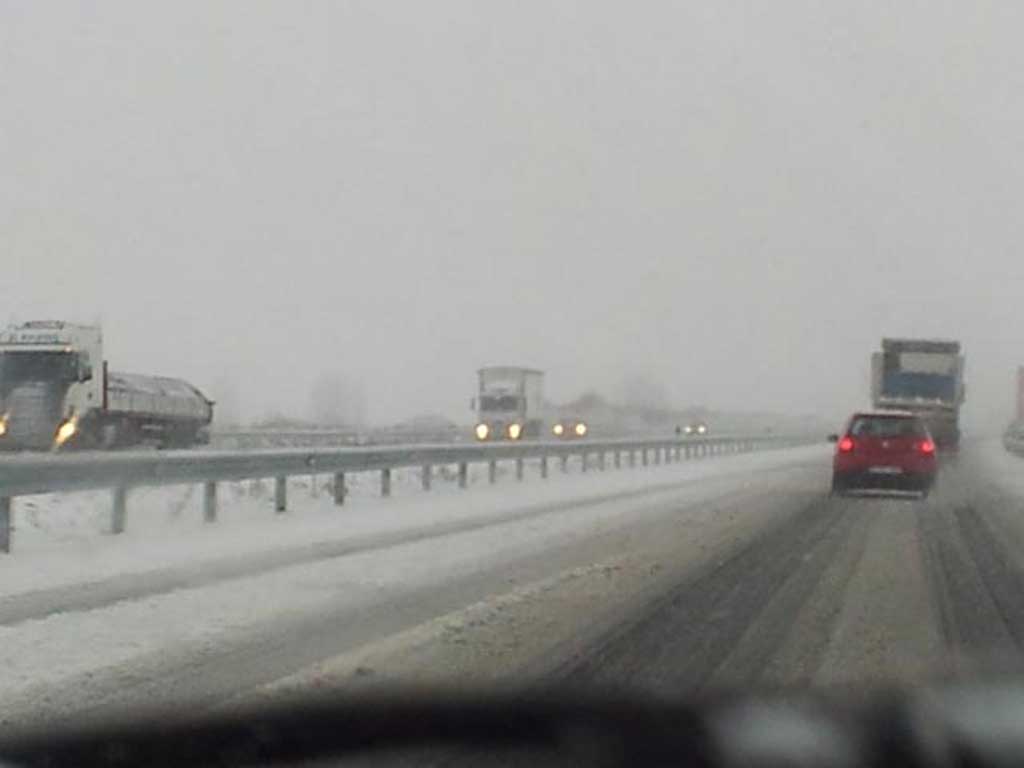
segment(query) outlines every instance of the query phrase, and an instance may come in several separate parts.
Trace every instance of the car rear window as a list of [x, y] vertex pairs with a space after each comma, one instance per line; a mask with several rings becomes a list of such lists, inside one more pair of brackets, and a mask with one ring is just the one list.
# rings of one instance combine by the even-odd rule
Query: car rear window
[[925, 437], [926, 431], [923, 424], [917, 419], [902, 417], [856, 416], [852, 422], [848, 433], [854, 436], [889, 438], [898, 437]]

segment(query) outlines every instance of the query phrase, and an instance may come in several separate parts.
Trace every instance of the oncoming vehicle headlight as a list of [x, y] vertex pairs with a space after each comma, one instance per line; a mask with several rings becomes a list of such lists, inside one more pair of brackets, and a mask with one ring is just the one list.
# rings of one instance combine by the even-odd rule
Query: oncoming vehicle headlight
[[476, 437], [480, 440], [486, 440], [490, 433], [490, 429], [488, 425], [484, 423], [476, 425], [475, 431]]
[[555, 436], [562, 436], [564, 433], [564, 427], [561, 423], [557, 423], [553, 426], [552, 431]]
[[689, 435], [693, 433], [694, 429], [691, 425], [687, 425], [684, 430], [685, 434]]
[[508, 425], [507, 432], [509, 439], [516, 440], [520, 438], [522, 433], [522, 426], [518, 423], [513, 423]]
[[707, 433], [708, 429], [706, 425], [701, 424], [697, 428], [697, 430], [698, 434], [702, 434], [702, 435]]
[[69, 439], [75, 435], [77, 431], [77, 420], [73, 417], [64, 421], [57, 429], [55, 437], [56, 446], [61, 446], [66, 443]]
[[586, 424], [582, 422], [577, 423], [574, 430], [577, 436], [582, 437], [587, 434], [588, 428]]
[[7, 431], [7, 424], [9, 415], [5, 413], [0, 418], [0, 437], [6, 436]]

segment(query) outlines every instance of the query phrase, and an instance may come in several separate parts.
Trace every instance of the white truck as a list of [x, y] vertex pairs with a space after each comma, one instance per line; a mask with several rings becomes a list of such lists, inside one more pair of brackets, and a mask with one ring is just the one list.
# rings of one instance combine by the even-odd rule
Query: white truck
[[501, 440], [537, 439], [542, 434], [544, 421], [543, 384], [543, 371], [511, 366], [482, 367], [478, 372], [478, 393], [471, 404], [477, 415], [474, 433], [478, 441]]
[[54, 321], [38, 321], [15, 325], [0, 333], [0, 450], [50, 450], [76, 448], [110, 448], [153, 443], [163, 447], [187, 447], [209, 441], [208, 427], [212, 419], [213, 403], [189, 383], [177, 379], [110, 372], [103, 357], [101, 328]]
[[939, 447], [956, 448], [960, 441], [959, 410], [965, 399], [964, 360], [959, 342], [947, 340], [901, 339], [882, 339], [882, 350], [872, 355], [872, 399], [875, 408], [913, 411], [923, 419]]

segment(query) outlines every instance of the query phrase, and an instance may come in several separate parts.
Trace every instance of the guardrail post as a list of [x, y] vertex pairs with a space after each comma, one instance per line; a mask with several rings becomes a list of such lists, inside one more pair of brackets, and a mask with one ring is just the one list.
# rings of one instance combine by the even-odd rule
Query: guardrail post
[[113, 491], [113, 506], [111, 532], [114, 534], [120, 534], [125, 530], [127, 488], [123, 486], [118, 486]]
[[662, 462], [662, 447], [657, 445], [654, 449], [654, 464], [659, 466]]
[[648, 466], [649, 463], [648, 450], [645, 446], [641, 451], [642, 463], [643, 466]]
[[203, 486], [203, 509], [204, 521], [208, 523], [216, 522], [217, 516], [217, 484], [213, 481], [207, 481]]
[[522, 481], [524, 477], [524, 461], [521, 457], [516, 459], [516, 480]]
[[391, 468], [385, 468], [381, 470], [381, 493], [382, 497], [389, 497], [391, 494]]
[[598, 466], [599, 470], [604, 471], [606, 468], [606, 460], [605, 453], [603, 450], [598, 452]]
[[333, 492], [334, 502], [336, 506], [343, 506], [346, 494], [345, 477], [345, 472], [335, 472], [333, 480]]
[[561, 471], [565, 474], [568, 470], [568, 454], [563, 454], [560, 458], [561, 467]]
[[275, 511], [279, 513], [286, 511], [287, 501], [287, 477], [275, 477]]
[[621, 453], [617, 448], [613, 453], [613, 465], [615, 469], [621, 469]]
[[633, 449], [629, 449], [629, 461], [630, 467], [636, 467], [636, 451]]
[[488, 480], [490, 484], [495, 484], [497, 477], [497, 464], [496, 460], [490, 460], [488, 464]]
[[542, 479], [548, 479], [548, 454], [541, 455], [540, 464], [540, 473]]
[[460, 489], [466, 489], [468, 484], [468, 465], [466, 462], [458, 463], [458, 484]]
[[586, 471], [587, 473], [588, 455], [584, 449], [581, 453], [581, 471], [585, 473]]
[[11, 534], [12, 500], [10, 497], [0, 497], [0, 552], [5, 553], [9, 553], [11, 549]]
[[432, 480], [432, 466], [428, 464], [422, 466], [421, 473], [421, 478], [422, 488], [425, 492], [431, 490]]

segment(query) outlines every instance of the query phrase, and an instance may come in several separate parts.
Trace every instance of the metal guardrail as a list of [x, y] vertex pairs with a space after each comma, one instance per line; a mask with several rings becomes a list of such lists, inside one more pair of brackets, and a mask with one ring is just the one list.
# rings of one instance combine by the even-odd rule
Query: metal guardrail
[[1003, 439], [1004, 448], [1009, 452], [1019, 455], [1024, 456], [1024, 434], [1014, 432], [1004, 434]]
[[580, 457], [582, 470], [586, 471], [593, 457], [597, 469], [605, 469], [608, 455], [614, 467], [621, 467], [624, 455], [630, 464], [658, 464], [705, 456], [805, 444], [811, 439], [773, 436], [718, 436], [672, 438], [469, 444], [434, 444], [281, 450], [128, 452], [13, 456], [0, 460], [0, 552], [10, 552], [12, 499], [23, 495], [110, 489], [112, 493], [111, 533], [122, 533], [126, 524], [128, 492], [131, 488], [202, 483], [204, 520], [214, 522], [217, 517], [217, 482], [275, 478], [275, 511], [284, 512], [287, 507], [287, 479], [291, 476], [333, 474], [334, 503], [342, 505], [346, 496], [345, 473], [380, 471], [382, 496], [390, 496], [393, 469], [420, 466], [423, 489], [429, 491], [434, 466], [457, 465], [459, 487], [467, 487], [469, 463], [487, 463], [489, 482], [496, 482], [498, 461], [515, 461], [517, 479], [523, 479], [525, 459], [539, 459], [541, 478], [547, 478], [550, 460], [558, 458], [564, 471], [570, 457]]
[[210, 446], [217, 449], [231, 449], [236, 450], [330, 447], [410, 444], [415, 443], [442, 443], [472, 441], [471, 427], [454, 427], [448, 428], [426, 429], [402, 428], [375, 428], [362, 430], [338, 429], [217, 429], [210, 433]]

